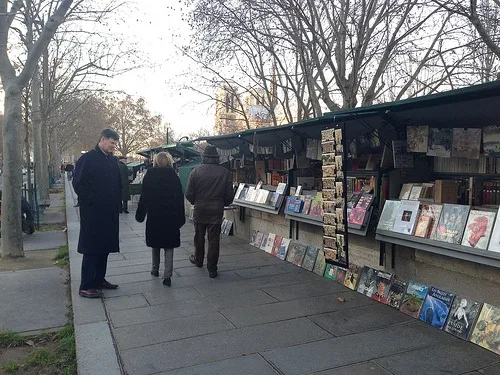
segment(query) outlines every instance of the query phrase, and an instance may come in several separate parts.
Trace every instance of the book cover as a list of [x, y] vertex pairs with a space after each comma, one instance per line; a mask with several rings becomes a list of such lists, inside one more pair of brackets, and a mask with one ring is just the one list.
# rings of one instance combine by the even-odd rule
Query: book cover
[[457, 295], [454, 300], [447, 320], [444, 329], [445, 331], [465, 340], [469, 340], [469, 338], [472, 333], [473, 328], [480, 312], [482, 304], [478, 302], [462, 296]]
[[406, 282], [402, 281], [394, 277], [389, 288], [389, 292], [387, 298], [387, 305], [397, 309], [400, 309], [402, 303], [406, 288]]
[[441, 213], [442, 209], [442, 205], [438, 204], [422, 204], [421, 207], [420, 217], [424, 216], [431, 218], [427, 232], [427, 238], [435, 239], [437, 227]]
[[470, 341], [478, 345], [499, 355], [500, 355], [500, 308], [486, 303], [484, 303], [471, 336]]
[[452, 148], [451, 155], [454, 157], [461, 157], [471, 159], [479, 159], [480, 152], [482, 129], [468, 128], [467, 129], [461, 128], [453, 128], [453, 133]]
[[436, 230], [436, 240], [456, 244], [460, 244], [461, 242], [470, 207], [462, 205], [448, 204], [445, 203], [442, 210]]
[[414, 164], [413, 163], [413, 154], [407, 151], [407, 145], [406, 141], [392, 141], [393, 152], [393, 156], [394, 168], [413, 168]]
[[[258, 232], [256, 237], [256, 241], [254, 242], [254, 246], [260, 248], [261, 246], [261, 244], [264, 238], [264, 233], [260, 232]], [[267, 235], [266, 237], [265, 236], [267, 242]]]
[[264, 249], [267, 253], [271, 253], [274, 243], [276, 235], [275, 233], [269, 233], [267, 240], [266, 245]]
[[285, 211], [288, 212], [293, 212], [293, 211], [295, 207], [295, 203], [298, 198], [294, 196], [288, 196], [286, 202]]
[[312, 271], [314, 267], [319, 250], [319, 248], [314, 246], [308, 245], [307, 248], [301, 267], [309, 271]]
[[408, 284], [405, 294], [402, 301], [400, 311], [406, 314], [415, 318], [418, 318], [423, 302], [427, 294], [428, 286], [411, 280]]
[[285, 192], [287, 185], [286, 183], [279, 183], [276, 189], [276, 193], [281, 194], [285, 194]]
[[427, 156], [443, 157], [448, 158], [451, 156], [452, 134], [452, 128], [429, 128], [429, 135]]
[[370, 207], [374, 199], [374, 195], [372, 194], [362, 194], [357, 203], [355, 207], [358, 208], [362, 208], [366, 210]]
[[291, 241], [288, 248], [288, 252], [286, 256], [286, 261], [293, 263], [293, 261], [298, 250], [298, 242], [294, 241]]
[[263, 236], [262, 240], [260, 244], [260, 249], [265, 251], [266, 249], [269, 236], [269, 234], [263, 234]]
[[379, 154], [370, 154], [369, 157], [368, 161], [366, 165], [366, 170], [375, 170], [376, 167], [380, 157]]
[[396, 232], [410, 235], [413, 234], [414, 229], [418, 215], [419, 207], [419, 201], [402, 200], [400, 204], [396, 213], [396, 217], [395, 222], [393, 227], [393, 231]]
[[340, 267], [338, 267], [338, 270], [336, 280], [338, 283], [343, 284], [345, 283], [345, 279], [347, 271], [347, 269]]
[[345, 278], [344, 285], [350, 289], [352, 290], [356, 290], [357, 288], [357, 284], [359, 276], [360, 268], [359, 266], [352, 264], [350, 264], [349, 268], [347, 271]]
[[230, 235], [231, 233], [232, 228], [233, 224], [233, 221], [229, 220], [227, 220], [226, 225], [224, 228], [223, 234], [224, 233], [226, 235]]
[[240, 199], [241, 192], [242, 192], [245, 186], [245, 183], [240, 183], [238, 186], [238, 187], [234, 196], [234, 199]]
[[326, 264], [326, 265], [324, 273], [324, 277], [328, 278], [332, 280], [336, 280], [337, 278], [338, 271], [338, 267], [334, 265], [327, 263]]
[[301, 266], [305, 256], [305, 254], [307, 250], [307, 245], [297, 242], [292, 242], [293, 245], [295, 245], [292, 252], [289, 251], [289, 253], [287, 257], [287, 260], [295, 265], [300, 267]]
[[483, 145], [484, 153], [491, 156], [500, 156], [500, 126], [489, 126], [483, 128]]
[[496, 213], [487, 211], [470, 210], [462, 241], [462, 246], [472, 247], [478, 249], [487, 249], [496, 215]]
[[352, 194], [348, 202], [348, 208], [353, 208], [356, 206], [362, 195], [362, 193], [356, 192]]
[[491, 237], [490, 242], [488, 248], [489, 251], [498, 252], [500, 252], [500, 208], [498, 209], [496, 218]]
[[437, 328], [442, 329], [448, 316], [454, 298], [454, 294], [448, 292], [435, 287], [431, 286], [424, 301], [419, 315], [419, 319]]
[[411, 191], [413, 186], [413, 184], [403, 184], [403, 185], [400, 192], [399, 199], [402, 200], [408, 200], [410, 196]]
[[280, 194], [279, 193], [273, 192], [271, 195], [269, 202], [269, 205], [276, 208], [277, 206], [278, 200], [280, 196]]
[[409, 200], [418, 200], [421, 196], [422, 191], [423, 187], [422, 185], [418, 185], [414, 184], [411, 189], [408, 199]]
[[272, 249], [271, 254], [277, 257], [279, 252], [279, 250], [283, 237], [280, 235], [276, 235], [275, 238]]
[[406, 131], [407, 129], [407, 148], [408, 152], [426, 153], [428, 149], [428, 140], [429, 126], [407, 126]]
[[318, 253], [315, 264], [313, 270], [314, 273], [323, 277], [325, 269], [326, 265], [326, 261], [325, 259], [324, 252], [320, 249], [318, 252]]
[[320, 192], [318, 193], [317, 193], [311, 204], [310, 215], [312, 216], [319, 217], [323, 216], [323, 210], [322, 205], [323, 207], [322, 193]]
[[250, 245], [255, 246], [256, 241], [258, 232], [257, 230], [253, 230], [250, 237]]
[[375, 292], [376, 285], [377, 271], [369, 267], [365, 266], [362, 271], [359, 280], [357, 290], [360, 293], [365, 295], [369, 297]]
[[248, 187], [244, 187], [241, 192], [239, 197], [237, 198], [240, 200], [247, 200], [247, 194], [249, 189]]
[[350, 213], [348, 217], [348, 223], [353, 225], [362, 226], [365, 220], [366, 213], [367, 213], [366, 209], [360, 207], [356, 207], [352, 209], [351, 209]]
[[304, 203], [301, 212], [303, 214], [308, 215], [310, 210], [312, 201], [312, 197], [310, 196], [306, 196], [304, 199]]
[[392, 231], [393, 229], [394, 223], [396, 219], [396, 215], [401, 201], [386, 200], [381, 214], [379, 220], [377, 227], [377, 230], [385, 230]]
[[423, 216], [421, 213], [420, 215], [417, 222], [414, 234], [416, 237], [420, 237], [425, 238], [427, 237], [428, 232], [432, 218], [431, 218], [427, 216]]
[[286, 259], [291, 239], [287, 238], [282, 238], [279, 248], [278, 257], [279, 259], [284, 260]]
[[378, 270], [376, 278], [376, 287], [374, 291], [370, 297], [374, 300], [386, 304], [387, 302], [389, 292], [392, 278], [392, 274], [385, 271]]

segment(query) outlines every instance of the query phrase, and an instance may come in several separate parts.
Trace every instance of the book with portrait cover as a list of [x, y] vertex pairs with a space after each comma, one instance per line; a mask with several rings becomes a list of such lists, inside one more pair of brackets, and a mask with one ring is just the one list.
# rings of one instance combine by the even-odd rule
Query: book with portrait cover
[[407, 126], [407, 148], [408, 152], [426, 153], [428, 149], [428, 140], [429, 126]]
[[314, 246], [308, 245], [307, 248], [301, 267], [309, 271], [312, 271], [314, 267], [318, 253], [320, 249], [319, 248]]
[[388, 296], [392, 278], [392, 274], [388, 272], [379, 270], [377, 273], [376, 282], [376, 286], [374, 291], [370, 297], [374, 300], [386, 304]]
[[477, 128], [453, 128], [453, 138], [451, 155], [454, 157], [459, 157], [473, 159], [479, 159], [481, 142], [482, 129]]
[[469, 338], [472, 333], [473, 328], [481, 310], [482, 304], [478, 302], [462, 296], [457, 295], [454, 300], [444, 329], [445, 331], [465, 340], [469, 340]]
[[396, 219], [396, 215], [398, 208], [400, 204], [400, 201], [386, 200], [381, 214], [379, 220], [377, 227], [377, 230], [385, 230], [392, 231], [393, 229], [394, 223]]
[[429, 135], [427, 156], [443, 157], [448, 158], [451, 156], [452, 136], [452, 128], [429, 128]]
[[394, 232], [412, 235], [414, 231], [416, 223], [419, 213], [419, 208], [420, 204], [419, 201], [402, 200], [396, 212], [396, 217], [393, 228]]
[[318, 252], [318, 253], [315, 264], [313, 270], [314, 273], [318, 275], [323, 276], [325, 271], [326, 263], [324, 252], [320, 249]]
[[287, 255], [291, 239], [287, 238], [282, 238], [281, 242], [279, 247], [278, 258], [282, 260], [285, 260]]
[[451, 204], [444, 203], [443, 208], [437, 226], [435, 240], [456, 244], [461, 244], [461, 242], [470, 208], [470, 206]]
[[415, 318], [418, 318], [423, 302], [427, 294], [428, 286], [411, 280], [408, 284], [405, 294], [402, 301], [400, 311], [406, 314]]
[[271, 254], [277, 257], [278, 256], [279, 250], [282, 240], [283, 239], [281, 235], [276, 235], [275, 238], [274, 242], [272, 247]]
[[397, 309], [400, 309], [402, 303], [406, 288], [406, 282], [405, 282], [394, 277], [392, 280], [387, 298], [386, 304]]
[[462, 246], [472, 247], [476, 249], [487, 249], [496, 215], [496, 212], [474, 210], [470, 210], [462, 241]]
[[347, 271], [345, 278], [344, 285], [350, 289], [352, 290], [356, 290], [357, 288], [357, 282], [359, 278], [360, 267], [351, 263], [348, 270]]
[[454, 294], [440, 289], [433, 286], [431, 286], [424, 301], [419, 315], [419, 319], [437, 328], [442, 329], [445, 323], [452, 305], [454, 297]]
[[326, 263], [326, 265], [324, 273], [324, 277], [328, 278], [332, 280], [336, 280], [337, 278], [338, 270], [338, 266], [333, 265], [328, 263]]
[[486, 303], [484, 303], [470, 339], [470, 341], [478, 345], [499, 355], [500, 355], [500, 308]]
[[275, 233], [269, 233], [267, 240], [266, 245], [264, 249], [267, 252], [271, 254], [274, 243], [276, 235]]
[[435, 239], [436, 232], [437, 226], [441, 213], [442, 209], [442, 205], [438, 204], [422, 204], [421, 206], [420, 217], [425, 216], [423, 217], [428, 217], [431, 219], [428, 228], [426, 237], [431, 239]]
[[365, 266], [363, 269], [359, 278], [357, 289], [358, 292], [365, 295], [369, 297], [375, 292], [376, 284], [377, 273], [378, 271], [372, 268]]

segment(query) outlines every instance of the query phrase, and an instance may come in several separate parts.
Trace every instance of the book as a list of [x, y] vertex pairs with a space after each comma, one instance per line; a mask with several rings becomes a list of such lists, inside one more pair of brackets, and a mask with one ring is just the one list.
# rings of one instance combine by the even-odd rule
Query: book
[[285, 192], [287, 185], [286, 183], [279, 183], [276, 189], [276, 193], [281, 194], [285, 194]]
[[372, 293], [371, 298], [376, 301], [386, 304], [391, 284], [392, 274], [384, 271], [378, 270], [376, 278], [376, 287], [374, 292]]
[[344, 284], [347, 287], [352, 290], [356, 290], [357, 288], [357, 284], [359, 276], [360, 268], [359, 266], [352, 264], [350, 264], [349, 269], [348, 269], [345, 277]]
[[407, 145], [406, 141], [392, 141], [393, 155], [394, 168], [413, 168], [414, 164], [413, 163], [413, 154], [407, 151]]
[[294, 196], [288, 196], [286, 202], [285, 211], [288, 212], [294, 212], [295, 204], [296, 204], [296, 200], [298, 200], [298, 198]]
[[451, 156], [452, 134], [452, 128], [430, 128], [429, 131], [428, 149], [427, 154], [428, 156], [443, 157], [448, 158]]
[[[254, 246], [260, 248], [262, 242], [264, 238], [264, 233], [260, 232], [257, 233], [256, 241], [254, 242]], [[267, 242], [267, 237], [265, 237], [266, 239]]]
[[417, 221], [414, 234], [416, 237], [420, 237], [425, 238], [427, 237], [428, 232], [432, 218], [431, 218], [427, 216], [423, 216], [421, 213]]
[[258, 232], [257, 230], [253, 230], [250, 237], [250, 245], [255, 246], [256, 241]]
[[409, 281], [405, 294], [402, 301], [400, 311], [406, 314], [415, 318], [418, 318], [423, 302], [427, 294], [428, 289], [428, 285], [421, 284], [415, 281]]
[[456, 244], [460, 244], [461, 242], [470, 207], [462, 205], [448, 204], [445, 203], [442, 210], [436, 230], [436, 240]]
[[419, 219], [423, 216], [431, 218], [427, 232], [426, 238], [435, 239], [436, 232], [437, 226], [441, 213], [443, 206], [438, 204], [422, 204]]
[[429, 126], [407, 126], [406, 131], [407, 129], [407, 148], [408, 152], [426, 153], [428, 149], [428, 140]]
[[291, 263], [295, 264], [295, 265], [300, 267], [302, 264], [307, 249], [307, 245], [294, 241], [290, 244], [290, 246], [286, 260]]
[[387, 298], [387, 305], [397, 309], [400, 309], [402, 303], [406, 288], [406, 282], [400, 280], [394, 277], [392, 281], [390, 286], [389, 291]]
[[266, 245], [264, 249], [267, 253], [271, 253], [274, 243], [276, 235], [275, 233], [269, 233], [267, 240]]
[[271, 254], [277, 257], [279, 252], [279, 250], [283, 237], [280, 235], [278, 235], [276, 234], [274, 242], [272, 247]]
[[379, 154], [370, 154], [365, 169], [368, 170], [375, 170], [377, 164], [379, 160]]
[[488, 246], [488, 250], [491, 251], [496, 252], [500, 252], [500, 207], [497, 213], [497, 214], [494, 226], [492, 232], [490, 242]]
[[411, 189], [408, 199], [409, 200], [417, 200], [421, 197], [422, 189], [423, 191], [423, 186], [418, 184], [414, 184]]
[[363, 269], [359, 278], [357, 289], [358, 292], [365, 295], [369, 297], [375, 292], [376, 284], [377, 271], [375, 269], [365, 266]]
[[301, 213], [307, 215], [308, 215], [310, 210], [312, 201], [312, 197], [310, 196], [305, 196], [304, 201], [304, 203], [302, 207]]
[[361, 227], [365, 221], [365, 218], [367, 211], [366, 209], [359, 207], [354, 207], [356, 208], [352, 208], [349, 214], [348, 219], [348, 223], [354, 225]]
[[347, 207], [349, 208], [353, 208], [356, 206], [362, 195], [362, 193], [360, 193], [356, 192], [358, 193], [353, 193], [348, 202]]
[[282, 238], [281, 242], [279, 247], [278, 258], [282, 260], [285, 260], [287, 255], [289, 246], [291, 241], [291, 239], [287, 238]]
[[500, 126], [488, 126], [483, 128], [483, 147], [485, 155], [496, 156], [500, 156]]
[[324, 252], [320, 249], [318, 252], [318, 253], [315, 264], [313, 270], [314, 273], [323, 277], [325, 269], [326, 265], [326, 261], [325, 259]]
[[448, 316], [454, 298], [454, 294], [440, 289], [433, 286], [431, 286], [424, 301], [419, 315], [419, 319], [437, 328], [442, 329]]
[[482, 304], [478, 302], [462, 296], [457, 295], [454, 300], [447, 319], [444, 329], [445, 331], [454, 335], [464, 340], [468, 341], [482, 306]]
[[336, 280], [337, 278], [338, 270], [338, 266], [333, 265], [328, 263], [326, 263], [326, 265], [324, 273], [324, 277], [328, 278], [332, 280]]
[[222, 233], [226, 235], [230, 235], [231, 233], [232, 228], [233, 224], [233, 221], [229, 220], [227, 220], [225, 225], [224, 230]]
[[476, 249], [482, 249], [486, 250], [488, 246], [496, 215], [496, 212], [474, 210], [470, 210], [464, 233], [462, 240], [462, 246], [472, 247]]
[[482, 130], [479, 128], [453, 128], [452, 144], [451, 157], [461, 157], [471, 159], [479, 159], [480, 153], [481, 140]]
[[280, 194], [275, 192], [272, 192], [269, 199], [269, 205], [276, 208], [277, 207], [277, 203], [280, 196]]
[[400, 192], [399, 199], [401, 200], [405, 200], [409, 199], [413, 184], [403, 184], [403, 185]]
[[322, 193], [318, 192], [313, 200], [311, 204], [311, 208], [309, 212], [310, 215], [315, 217], [319, 217], [323, 216], [323, 210], [322, 206], [323, 204]]
[[336, 280], [338, 283], [343, 284], [344, 284], [347, 271], [347, 269], [346, 268], [338, 267], [337, 275]]
[[240, 183], [238, 186], [238, 187], [234, 196], [234, 199], [240, 199], [241, 192], [242, 192], [245, 186], [245, 183]]
[[396, 217], [397, 211], [401, 201], [386, 200], [381, 214], [379, 220], [377, 227], [377, 230], [385, 230], [392, 231]]
[[393, 229], [394, 232], [412, 235], [414, 230], [418, 215], [419, 211], [419, 201], [402, 200], [396, 212], [396, 217]]
[[362, 194], [357, 203], [355, 207], [356, 208], [362, 208], [366, 210], [370, 207], [373, 202], [374, 198], [374, 195], [372, 194]]
[[484, 303], [478, 318], [471, 336], [470, 341], [478, 345], [499, 355], [500, 355], [499, 334], [500, 336], [500, 308], [486, 303]]
[[309, 271], [312, 271], [314, 267], [318, 253], [320, 249], [319, 248], [314, 246], [308, 245], [307, 248], [301, 267]]
[[263, 236], [262, 240], [260, 244], [260, 249], [265, 251], [266, 249], [269, 236], [269, 234], [263, 234]]

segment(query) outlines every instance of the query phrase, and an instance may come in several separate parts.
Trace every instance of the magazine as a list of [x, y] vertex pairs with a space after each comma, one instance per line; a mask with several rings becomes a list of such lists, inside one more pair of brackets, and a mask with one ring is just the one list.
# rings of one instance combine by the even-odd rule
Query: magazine
[[437, 328], [442, 329], [446, 321], [454, 298], [454, 294], [448, 292], [432, 286], [429, 289], [420, 311], [419, 319]]
[[444, 329], [445, 331], [465, 340], [469, 340], [471, 334], [475, 323], [479, 315], [482, 305], [481, 303], [462, 296], [457, 295], [454, 300]]

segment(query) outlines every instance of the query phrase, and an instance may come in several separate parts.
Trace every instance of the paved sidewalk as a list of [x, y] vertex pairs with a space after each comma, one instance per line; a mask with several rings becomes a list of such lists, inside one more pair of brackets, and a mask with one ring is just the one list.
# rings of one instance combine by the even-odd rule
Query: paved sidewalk
[[[209, 279], [207, 270], [194, 267], [187, 259], [193, 248], [193, 227], [189, 222], [181, 229], [182, 246], [174, 251], [174, 274], [171, 288], [163, 286], [160, 278], [150, 276], [151, 254], [144, 242], [144, 224], [135, 223], [133, 205], [130, 215], [120, 215], [121, 253], [110, 255], [107, 278], [111, 282], [121, 284], [118, 290], [105, 292], [103, 301], [78, 298], [73, 292], [79, 368], [79, 374], [119, 374], [121, 368], [125, 374], [201, 375], [308, 374], [324, 375], [357, 374], [387, 375], [392, 374], [500, 374], [500, 356], [447, 334], [333, 282], [273, 257], [235, 237], [222, 237], [219, 278]], [[71, 221], [69, 234], [73, 289], [77, 286], [80, 262], [75, 250], [79, 223]], [[336, 297], [345, 297], [345, 302], [338, 301]], [[67, 219], [77, 219], [75, 213]]]

